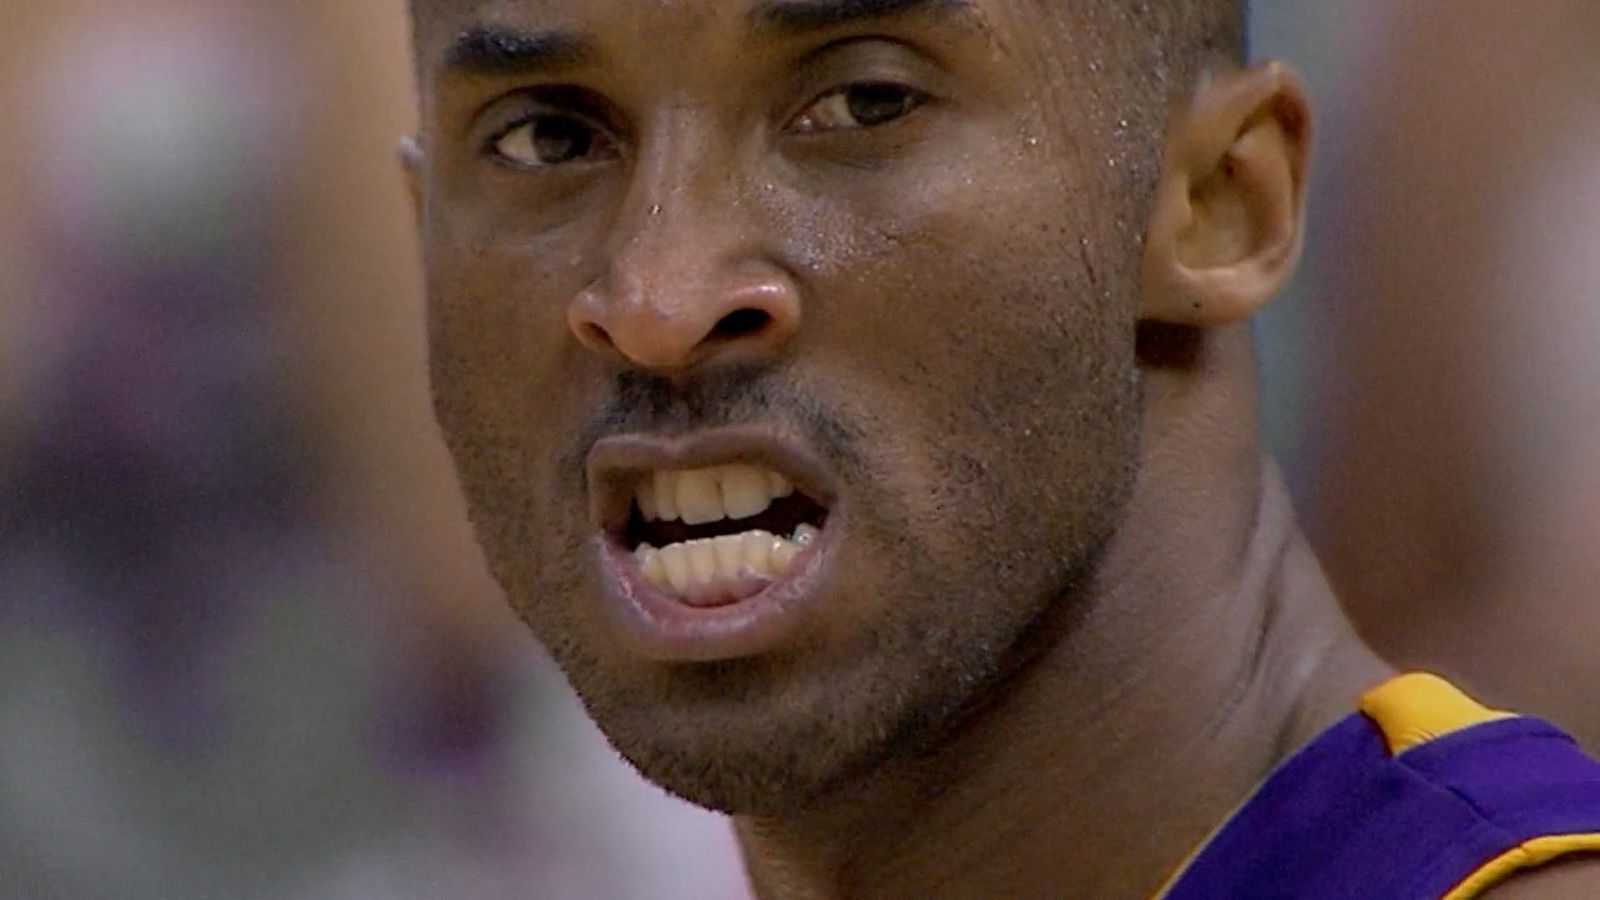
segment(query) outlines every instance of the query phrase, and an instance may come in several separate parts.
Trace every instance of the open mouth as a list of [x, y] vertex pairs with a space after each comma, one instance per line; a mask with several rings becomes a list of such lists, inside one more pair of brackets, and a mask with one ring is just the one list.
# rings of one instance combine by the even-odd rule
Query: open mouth
[[773, 469], [753, 464], [735, 464], [684, 470], [659, 470], [642, 473], [634, 488], [633, 503], [622, 540], [635, 559], [645, 580], [661, 593], [695, 607], [725, 606], [751, 598], [784, 578], [808, 548], [820, 541], [828, 509], [796, 489], [790, 479]]

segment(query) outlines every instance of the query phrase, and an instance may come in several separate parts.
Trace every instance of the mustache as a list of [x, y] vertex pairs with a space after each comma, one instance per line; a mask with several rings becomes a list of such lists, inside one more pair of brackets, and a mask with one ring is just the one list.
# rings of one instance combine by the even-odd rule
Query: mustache
[[589, 447], [604, 437], [634, 433], [671, 435], [758, 422], [775, 424], [803, 436], [817, 452], [843, 472], [860, 471], [865, 467], [861, 446], [864, 428], [827, 407], [821, 398], [790, 380], [784, 379], [769, 368], [727, 367], [673, 379], [635, 369], [617, 373], [605, 405], [581, 428], [564, 461], [568, 468], [581, 472]]

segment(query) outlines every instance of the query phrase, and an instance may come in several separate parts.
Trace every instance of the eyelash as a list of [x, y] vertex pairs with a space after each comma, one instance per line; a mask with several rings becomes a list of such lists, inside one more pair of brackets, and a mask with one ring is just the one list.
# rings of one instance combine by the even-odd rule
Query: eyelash
[[[603, 148], [608, 149], [618, 142], [612, 130], [598, 123], [590, 116], [581, 113], [560, 109], [545, 108], [525, 112], [493, 131], [485, 141], [481, 151], [484, 155], [501, 162], [524, 169], [533, 168], [550, 168], [568, 162], [545, 163], [541, 162], [529, 163], [512, 158], [501, 149], [502, 142], [524, 128], [534, 128], [541, 123], [553, 124], [563, 122], [577, 125], [584, 129], [584, 141], [589, 142], [603, 142]], [[576, 158], [588, 157], [592, 151], [586, 150]], [[537, 140], [538, 134], [530, 134], [530, 140]]]
[[[814, 97], [785, 126], [785, 130], [799, 137], [814, 137], [856, 132], [868, 132], [893, 126], [934, 99], [929, 93], [889, 79], [863, 79], [840, 84]], [[493, 131], [485, 140], [481, 151], [485, 156], [522, 169], [549, 169], [565, 164], [573, 160], [553, 162], [525, 162], [513, 158], [502, 150], [502, 143], [521, 129], [537, 126], [542, 121], [563, 120], [580, 125], [589, 133], [613, 145], [619, 142], [612, 130], [596, 122], [591, 116], [575, 111], [546, 107], [525, 112]], [[806, 117], [836, 98], [848, 98], [852, 91], [876, 91], [899, 95], [899, 109], [880, 121], [864, 122], [857, 109], [846, 107], [844, 114], [858, 121], [856, 125], [833, 126], [806, 124]]]
[[[844, 132], [869, 131], [889, 127], [914, 113], [933, 99], [930, 94], [906, 84], [887, 79], [864, 79], [845, 83], [829, 89], [813, 99], [791, 119], [787, 129], [803, 136], [808, 136]], [[900, 94], [904, 105], [902, 109], [880, 122], [833, 128], [820, 127], [806, 128], [797, 125], [810, 113], [834, 98], [847, 98], [852, 91], [876, 91]], [[855, 110], [846, 108], [848, 113], [860, 121]]]

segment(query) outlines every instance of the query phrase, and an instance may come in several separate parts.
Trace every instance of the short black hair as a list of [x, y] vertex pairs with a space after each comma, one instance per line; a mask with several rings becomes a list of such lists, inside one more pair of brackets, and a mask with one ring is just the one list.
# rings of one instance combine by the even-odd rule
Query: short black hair
[[1156, 70], [1174, 91], [1187, 92], [1205, 69], [1219, 62], [1245, 63], [1249, 53], [1248, 28], [1248, 0], [1109, 0], [1124, 6], [1130, 22], [1156, 52]]
[[[1111, 0], [1125, 5], [1134, 17], [1146, 21], [1165, 42], [1207, 55], [1222, 55], [1243, 63], [1248, 55], [1248, 36], [1249, 0], [1127, 0]], [[407, 0], [408, 14], [415, 24], [418, 12], [419, 0]]]

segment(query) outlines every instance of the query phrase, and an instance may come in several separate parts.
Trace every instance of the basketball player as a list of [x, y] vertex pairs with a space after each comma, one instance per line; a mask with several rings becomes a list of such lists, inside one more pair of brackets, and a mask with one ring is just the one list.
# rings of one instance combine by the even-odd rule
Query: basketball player
[[755, 891], [762, 897], [1552, 897], [1600, 895], [1600, 769], [1550, 726], [1483, 708], [1431, 674], [1397, 675], [1356, 640], [1295, 524], [1278, 475], [1256, 442], [1249, 321], [1291, 277], [1301, 242], [1310, 112], [1297, 78], [1280, 63], [1244, 67], [1240, 0], [413, 0], [423, 128], [403, 150], [419, 210], [427, 272], [434, 404], [490, 564], [516, 609], [557, 659], [607, 737], [645, 776], [682, 797], [733, 816]]

